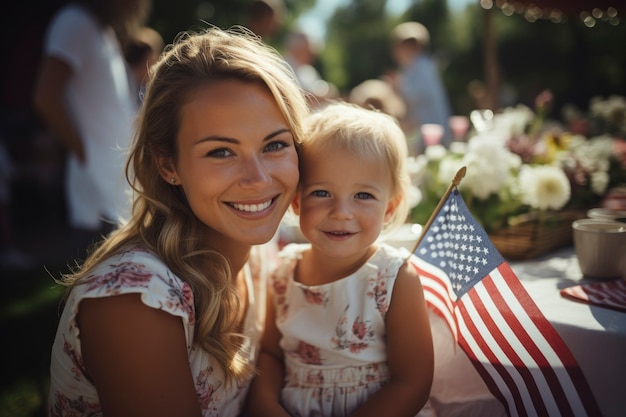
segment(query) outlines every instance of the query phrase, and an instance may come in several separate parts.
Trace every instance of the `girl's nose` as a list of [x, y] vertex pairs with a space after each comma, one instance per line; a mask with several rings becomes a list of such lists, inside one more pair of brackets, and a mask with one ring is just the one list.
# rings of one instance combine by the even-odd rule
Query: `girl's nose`
[[337, 199], [334, 203], [330, 213], [332, 218], [339, 219], [343, 220], [352, 218], [352, 212], [349, 201], [342, 199]]

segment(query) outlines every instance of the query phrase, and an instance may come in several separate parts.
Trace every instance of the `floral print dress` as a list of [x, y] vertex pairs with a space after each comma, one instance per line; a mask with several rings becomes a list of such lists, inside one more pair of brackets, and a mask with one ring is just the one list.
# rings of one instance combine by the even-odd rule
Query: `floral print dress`
[[281, 394], [281, 401], [292, 417], [311, 416], [348, 416], [389, 379], [389, 373], [386, 358], [386, 343], [385, 316], [389, 307], [394, 284], [398, 270], [410, 254], [408, 250], [382, 244], [370, 259], [355, 273], [332, 283], [316, 286], [308, 286], [294, 281], [294, 271], [303, 251], [309, 248], [309, 244], [289, 244], [283, 248], [279, 258], [279, 264], [271, 277], [271, 289], [276, 311], [277, 326], [282, 335], [280, 345], [285, 354], [286, 375], [285, 384]]
[[[140, 294], [144, 305], [164, 311], [180, 318], [184, 326], [189, 360], [203, 416], [237, 416], [241, 411], [249, 384], [240, 384], [229, 389], [224, 387], [224, 373], [210, 355], [193, 343], [196, 317], [192, 290], [188, 285], [172, 273], [155, 254], [141, 247], [136, 247], [121, 252], [103, 262], [79, 285], [72, 290], [61, 317], [52, 349], [51, 362], [51, 376], [49, 404], [49, 416], [102, 416], [96, 388], [88, 378], [82, 360], [80, 336], [76, 321], [76, 316], [80, 301], [86, 298], [106, 297], [131, 293]], [[264, 248], [255, 248], [245, 269], [249, 303], [244, 330], [249, 338], [241, 351], [251, 362], [255, 362], [265, 317], [265, 298], [264, 291], [268, 268], [260, 263], [260, 252]]]

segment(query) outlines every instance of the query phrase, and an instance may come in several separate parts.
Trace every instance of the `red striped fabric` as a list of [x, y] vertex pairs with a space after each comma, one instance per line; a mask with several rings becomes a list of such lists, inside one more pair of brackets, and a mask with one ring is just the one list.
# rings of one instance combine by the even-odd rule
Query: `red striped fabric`
[[579, 301], [624, 312], [626, 312], [626, 280], [620, 279], [610, 281], [589, 283], [577, 285], [560, 290], [561, 295], [572, 300]]
[[504, 406], [509, 416], [594, 417], [601, 414], [587, 382], [574, 357], [559, 335], [530, 297], [518, 278], [490, 241], [487, 235], [468, 210], [456, 189], [450, 196], [415, 250], [411, 261], [421, 276], [427, 304], [436, 313], [446, 320], [458, 344], [467, 355], [493, 394]]

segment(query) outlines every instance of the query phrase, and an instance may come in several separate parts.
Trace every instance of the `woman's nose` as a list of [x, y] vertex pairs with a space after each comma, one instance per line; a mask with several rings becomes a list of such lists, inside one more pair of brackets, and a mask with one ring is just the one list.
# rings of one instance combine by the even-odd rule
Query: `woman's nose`
[[244, 187], [257, 187], [271, 182], [271, 177], [267, 168], [263, 162], [259, 158], [251, 157], [245, 160], [242, 167], [241, 185]]

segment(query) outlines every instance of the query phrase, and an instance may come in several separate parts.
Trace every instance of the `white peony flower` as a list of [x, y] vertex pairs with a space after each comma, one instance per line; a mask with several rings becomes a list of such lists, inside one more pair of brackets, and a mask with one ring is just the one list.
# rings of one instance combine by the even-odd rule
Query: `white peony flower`
[[569, 201], [571, 193], [571, 187], [567, 177], [561, 168], [553, 166], [534, 166], [524, 165], [521, 169], [519, 175], [519, 184], [522, 202], [534, 208], [542, 210], [547, 210], [551, 209], [556, 210], [560, 209]]
[[[455, 177], [460, 168], [465, 165], [462, 159], [455, 158], [446, 158], [441, 161], [439, 166], [439, 170], [437, 174], [437, 182], [444, 184], [450, 184]], [[462, 184], [464, 183], [467, 177], [467, 175], [461, 183]]]
[[503, 137], [507, 139], [512, 136], [520, 135], [524, 133], [526, 127], [531, 123], [535, 116], [533, 110], [527, 106], [520, 104], [513, 108], [512, 107], [504, 109], [502, 112], [497, 114], [494, 118], [494, 131], [498, 132], [503, 135]]
[[590, 176], [590, 185], [592, 192], [598, 195], [602, 196], [606, 192], [609, 183], [610, 177], [607, 171], [599, 171], [593, 172]]
[[467, 174], [460, 186], [468, 190], [477, 198], [481, 200], [487, 199], [490, 195], [499, 193], [507, 184], [511, 175], [511, 169], [516, 167], [521, 163], [520, 159], [513, 156], [511, 152], [501, 144], [495, 142], [485, 135], [472, 137], [468, 143], [468, 149], [462, 160], [459, 161], [458, 166], [467, 166]]

